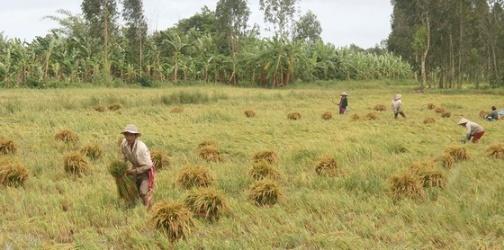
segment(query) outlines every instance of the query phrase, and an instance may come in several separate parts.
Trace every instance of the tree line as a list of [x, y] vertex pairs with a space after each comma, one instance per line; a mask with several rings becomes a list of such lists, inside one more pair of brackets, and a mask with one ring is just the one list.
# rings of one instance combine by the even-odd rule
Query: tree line
[[57, 23], [59, 27], [28, 42], [15, 38], [8, 38], [0, 33], [0, 85], [6, 87], [43, 87], [79, 83], [107, 84], [111, 82], [131, 83], [149, 86], [154, 82], [204, 81], [225, 83], [232, 85], [254, 85], [268, 87], [280, 87], [298, 81], [349, 79], [362, 80], [385, 79], [407, 79], [413, 77], [412, 68], [408, 62], [390, 52], [384, 46], [366, 50], [354, 46], [339, 48], [321, 39], [322, 28], [315, 14], [311, 10], [296, 18], [298, 0], [259, 0], [260, 6], [265, 21], [274, 35], [267, 38], [261, 36], [258, 25], [248, 26], [250, 11], [246, 0], [219, 0], [214, 10], [204, 7], [192, 16], [181, 20], [175, 25], [166, 29], [149, 33], [141, 0], [83, 0], [81, 6], [82, 14], [77, 15], [61, 9], [55, 15], [45, 17]]
[[466, 82], [474, 83], [477, 88], [483, 82], [488, 82], [492, 87], [504, 86], [504, 62], [501, 58], [504, 54], [504, 0], [392, 0], [393, 8], [392, 31], [388, 39], [388, 49], [408, 61], [412, 66], [421, 87], [429, 87], [450, 88], [459, 87]]

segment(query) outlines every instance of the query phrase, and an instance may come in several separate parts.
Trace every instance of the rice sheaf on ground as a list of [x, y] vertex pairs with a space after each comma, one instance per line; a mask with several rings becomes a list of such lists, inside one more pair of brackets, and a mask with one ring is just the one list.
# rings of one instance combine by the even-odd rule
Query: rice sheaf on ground
[[[277, 90], [234, 88], [222, 86], [198, 86], [151, 89], [110, 89], [102, 88], [29, 90], [12, 89], [0, 91], [0, 136], [16, 142], [17, 152], [14, 156], [29, 170], [30, 176], [21, 188], [0, 187], [0, 248], [27, 249], [39, 248], [128, 249], [155, 249], [172, 244], [165, 235], [148, 224], [152, 214], [140, 205], [127, 209], [117, 195], [114, 180], [106, 167], [117, 158], [119, 132], [127, 123], [135, 123], [143, 133], [141, 139], [151, 148], [162, 150], [170, 154], [170, 166], [157, 173], [155, 200], [182, 202], [189, 192], [176, 185], [177, 174], [188, 165], [207, 166], [215, 178], [212, 186], [225, 197], [230, 212], [213, 224], [198, 219], [187, 238], [173, 243], [176, 248], [258, 249], [265, 248], [334, 249], [395, 248], [504, 249], [504, 160], [488, 158], [486, 150], [490, 145], [504, 141], [504, 121], [488, 122], [479, 119], [478, 112], [494, 105], [504, 107], [503, 100], [491, 95], [467, 91], [448, 93], [430, 92], [420, 94], [413, 91], [414, 86], [386, 85], [375, 83], [350, 82], [334, 84], [322, 87], [314, 84]], [[390, 193], [390, 178], [407, 170], [413, 162], [436, 159], [450, 146], [459, 144], [466, 129], [455, 124], [461, 115], [486, 127], [486, 133], [479, 144], [462, 145], [472, 157], [468, 160], [454, 163], [452, 169], [441, 169], [448, 179], [445, 188], [426, 188], [426, 198], [422, 201], [408, 199], [394, 200]], [[248, 189], [255, 182], [249, 175], [253, 154], [263, 151], [273, 151], [279, 156], [275, 167], [283, 175], [277, 183], [283, 195], [276, 205], [264, 207], [255, 205], [248, 197]], [[89, 162], [90, 173], [78, 179], [64, 174], [63, 157], [66, 152], [77, 150], [88, 143], [97, 143], [103, 150], [102, 157]], [[377, 120], [351, 119], [354, 114], [364, 117], [378, 104], [389, 104], [393, 95], [399, 92], [403, 95], [403, 104], [407, 119], [394, 120], [390, 109], [377, 113]], [[223, 161], [209, 162], [199, 159], [197, 145], [204, 141], [216, 141]], [[314, 171], [321, 157], [333, 157], [343, 174], [334, 176], [320, 176]], [[79, 135], [79, 145], [65, 144], [54, 139], [54, 133], [68, 128]], [[349, 92], [349, 112], [345, 116], [337, 115], [336, 101], [341, 91]], [[427, 106], [429, 102], [450, 112], [452, 117], [443, 119]], [[122, 109], [97, 112], [94, 107], [120, 105]], [[294, 121], [287, 119], [287, 113], [300, 112], [302, 119]], [[254, 110], [257, 115], [252, 120], [243, 115], [245, 110]], [[336, 114], [328, 122], [320, 117], [325, 112]], [[436, 123], [425, 125], [423, 121], [429, 117], [436, 117]], [[184, 108], [182, 113], [169, 112], [176, 107]]]

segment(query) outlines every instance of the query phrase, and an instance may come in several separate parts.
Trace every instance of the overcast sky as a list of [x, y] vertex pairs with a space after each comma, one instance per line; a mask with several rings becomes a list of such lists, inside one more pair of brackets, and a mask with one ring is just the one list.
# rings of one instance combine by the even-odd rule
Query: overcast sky
[[[353, 43], [364, 48], [372, 47], [387, 37], [390, 32], [390, 19], [392, 12], [391, 0], [300, 0], [298, 7], [299, 11], [298, 16], [312, 10], [317, 15], [323, 30], [322, 36], [324, 41], [333, 43], [337, 46], [346, 46]], [[49, 15], [54, 15], [56, 10], [61, 9], [68, 10], [75, 14], [80, 13], [81, 0], [2, 0], [2, 6], [0, 10], [0, 31], [9, 38], [18, 37], [29, 41], [37, 36], [46, 34], [48, 30], [57, 25], [53, 22], [42, 17]], [[144, 0], [144, 7], [150, 30], [162, 30], [175, 24], [179, 19], [189, 17], [206, 5], [211, 9], [215, 9], [217, 0]], [[259, 0], [247, 0], [252, 13], [249, 21], [251, 25], [256, 23], [264, 27], [263, 17], [259, 10]]]

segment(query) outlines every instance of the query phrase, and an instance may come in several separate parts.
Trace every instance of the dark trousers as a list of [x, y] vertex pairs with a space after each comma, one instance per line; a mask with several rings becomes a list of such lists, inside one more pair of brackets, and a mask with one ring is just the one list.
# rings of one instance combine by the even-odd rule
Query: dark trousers
[[395, 112], [394, 114], [394, 118], [397, 119], [399, 114], [404, 118], [406, 118], [405, 114], [403, 113], [405, 112], [400, 111], [399, 112]]

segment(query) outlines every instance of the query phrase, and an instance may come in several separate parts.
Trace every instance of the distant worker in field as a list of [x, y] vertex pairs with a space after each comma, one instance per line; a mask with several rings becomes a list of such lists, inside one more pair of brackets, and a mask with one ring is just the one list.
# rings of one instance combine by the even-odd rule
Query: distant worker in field
[[154, 167], [149, 150], [145, 144], [138, 139], [141, 135], [137, 127], [132, 124], [128, 124], [121, 133], [125, 136], [121, 144], [121, 151], [124, 157], [125, 162], [129, 162], [133, 165], [127, 170], [127, 174], [133, 176], [137, 188], [141, 199], [146, 207], [150, 207], [152, 204], [152, 200], [154, 184]]
[[484, 134], [485, 132], [484, 128], [480, 125], [465, 118], [462, 118], [458, 123], [458, 125], [465, 127], [467, 130], [466, 135], [462, 141], [464, 143], [468, 141], [472, 141], [473, 143], [477, 143]]
[[490, 121], [494, 121], [499, 119], [499, 114], [495, 106], [492, 106], [491, 109], [492, 110], [486, 117], [487, 120]]
[[340, 100], [338, 104], [339, 108], [339, 114], [344, 114], [346, 112], [348, 105], [348, 94], [346, 92], [342, 92], [340, 96]]
[[397, 94], [393, 97], [392, 102], [392, 109], [394, 113], [394, 118], [397, 119], [399, 114], [404, 118], [407, 118], [402, 110], [402, 96], [401, 94]]

